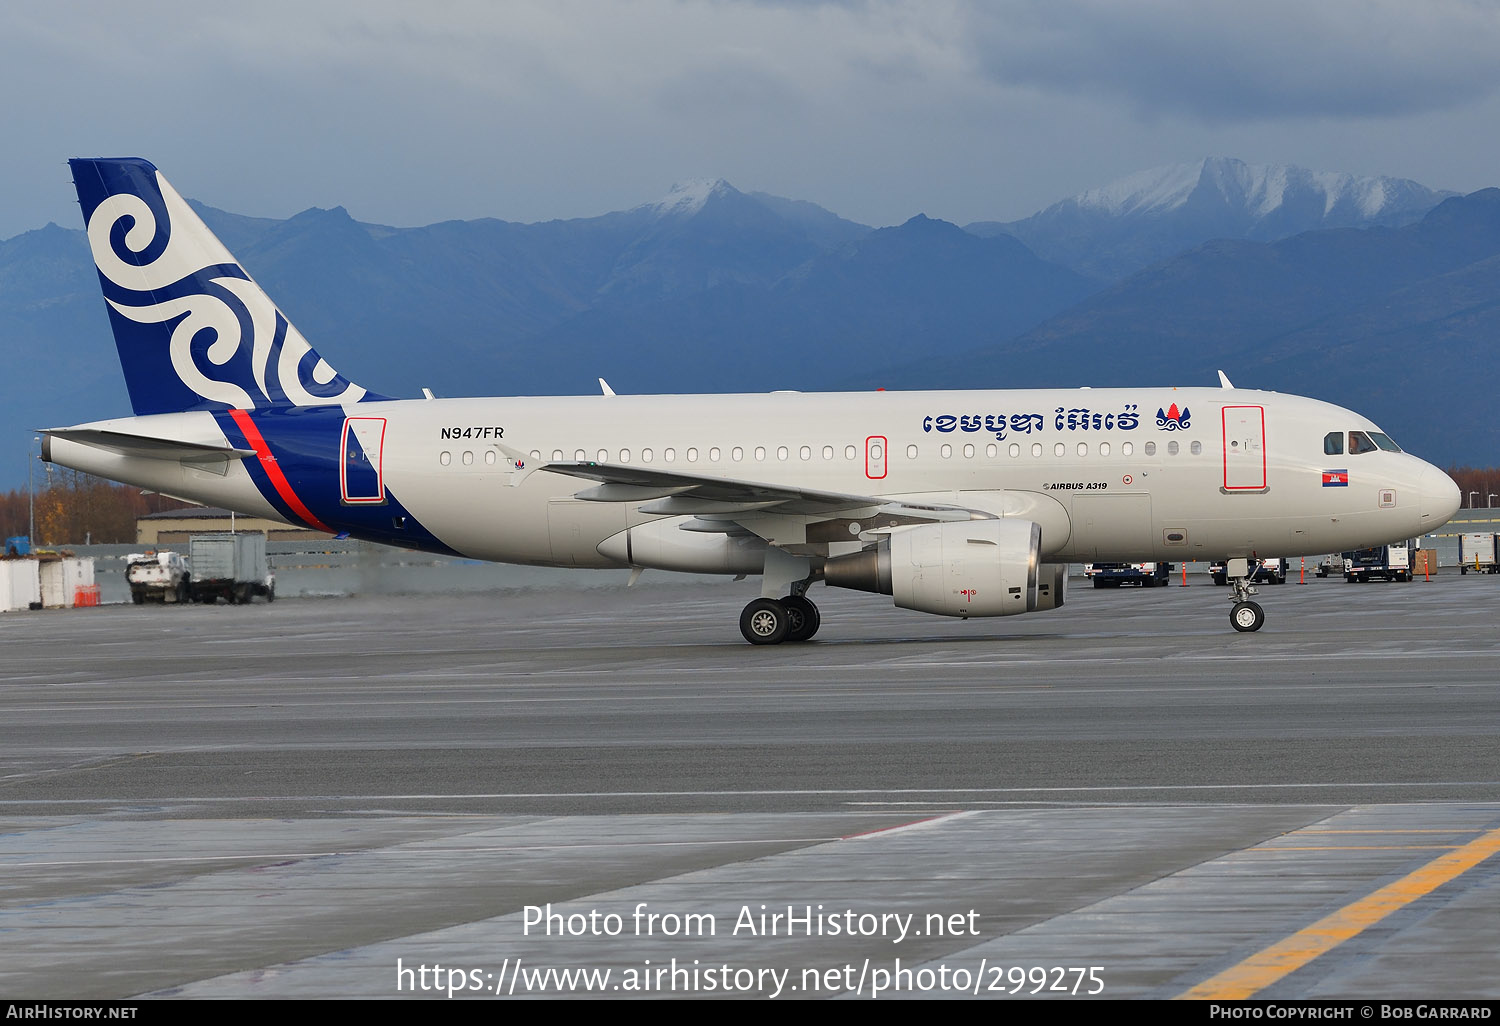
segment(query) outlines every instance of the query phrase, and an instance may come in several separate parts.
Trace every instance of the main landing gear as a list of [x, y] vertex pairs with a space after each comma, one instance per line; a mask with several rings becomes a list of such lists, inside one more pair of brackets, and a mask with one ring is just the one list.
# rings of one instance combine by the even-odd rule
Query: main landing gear
[[1237, 632], [1253, 632], [1259, 630], [1265, 620], [1265, 612], [1259, 604], [1248, 599], [1252, 595], [1257, 594], [1257, 589], [1250, 584], [1248, 577], [1235, 577], [1228, 582], [1232, 585], [1231, 600], [1234, 604], [1231, 611], [1230, 622]]
[[782, 599], [760, 598], [748, 603], [741, 614], [740, 627], [743, 635], [748, 642], [757, 645], [779, 644], [784, 641], [795, 642], [807, 641], [816, 633], [822, 622], [817, 606], [804, 596], [795, 594]]

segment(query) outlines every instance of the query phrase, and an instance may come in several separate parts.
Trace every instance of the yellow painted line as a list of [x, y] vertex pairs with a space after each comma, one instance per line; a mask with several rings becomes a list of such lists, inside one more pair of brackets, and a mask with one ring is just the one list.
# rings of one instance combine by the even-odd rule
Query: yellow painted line
[[1343, 845], [1330, 845], [1328, 846], [1266, 846], [1249, 849], [1236, 853], [1240, 855], [1274, 854], [1288, 852], [1329, 851], [1391, 851], [1404, 850], [1449, 851], [1455, 850], [1460, 846], [1452, 845], [1400, 845], [1378, 846]]
[[1386, 829], [1350, 830], [1331, 829], [1323, 830], [1301, 830], [1283, 836], [1329, 835], [1391, 835], [1414, 834], [1477, 834], [1482, 832], [1482, 828], [1456, 828], [1452, 829]]
[[1331, 914], [1177, 996], [1181, 999], [1245, 1000], [1395, 912], [1500, 852], [1500, 829], [1495, 829], [1419, 868], [1408, 875]]

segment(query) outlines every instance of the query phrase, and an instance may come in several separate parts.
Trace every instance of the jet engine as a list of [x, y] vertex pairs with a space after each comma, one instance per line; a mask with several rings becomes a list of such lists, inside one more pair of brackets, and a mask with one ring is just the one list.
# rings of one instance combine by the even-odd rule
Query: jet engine
[[935, 614], [961, 617], [1004, 616], [1063, 606], [1067, 566], [1040, 562], [1040, 525], [1030, 521], [1000, 518], [986, 520], [947, 522], [897, 528], [882, 536], [873, 548], [826, 560], [823, 577], [827, 585], [892, 595], [896, 606]]

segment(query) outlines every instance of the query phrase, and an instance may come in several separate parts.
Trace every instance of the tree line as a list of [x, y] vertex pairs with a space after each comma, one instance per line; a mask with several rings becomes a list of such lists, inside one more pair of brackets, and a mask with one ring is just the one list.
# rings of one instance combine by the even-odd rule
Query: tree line
[[1447, 473], [1458, 484], [1462, 498], [1462, 507], [1467, 508], [1472, 507], [1483, 508], [1489, 506], [1489, 495], [1495, 495], [1495, 508], [1500, 509], [1500, 467], [1480, 468], [1464, 466], [1447, 468]]
[[27, 535], [31, 515], [30, 504], [34, 494], [35, 536], [31, 539], [34, 546], [78, 545], [92, 543], [133, 543], [136, 539], [136, 519], [150, 513], [189, 507], [193, 504], [157, 494], [143, 494], [139, 487], [119, 484], [55, 465], [48, 465], [45, 472], [39, 473], [33, 493], [25, 488], [0, 493], [0, 538]]

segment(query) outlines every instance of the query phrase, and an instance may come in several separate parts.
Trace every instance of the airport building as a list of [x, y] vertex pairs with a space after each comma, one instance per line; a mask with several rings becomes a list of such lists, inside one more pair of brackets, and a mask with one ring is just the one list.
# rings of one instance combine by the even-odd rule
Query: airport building
[[263, 532], [270, 541], [329, 539], [332, 535], [263, 518], [236, 514], [226, 509], [211, 507], [193, 507], [149, 514], [137, 520], [137, 545], [152, 548], [162, 545], [184, 545], [193, 534], [224, 531]]

